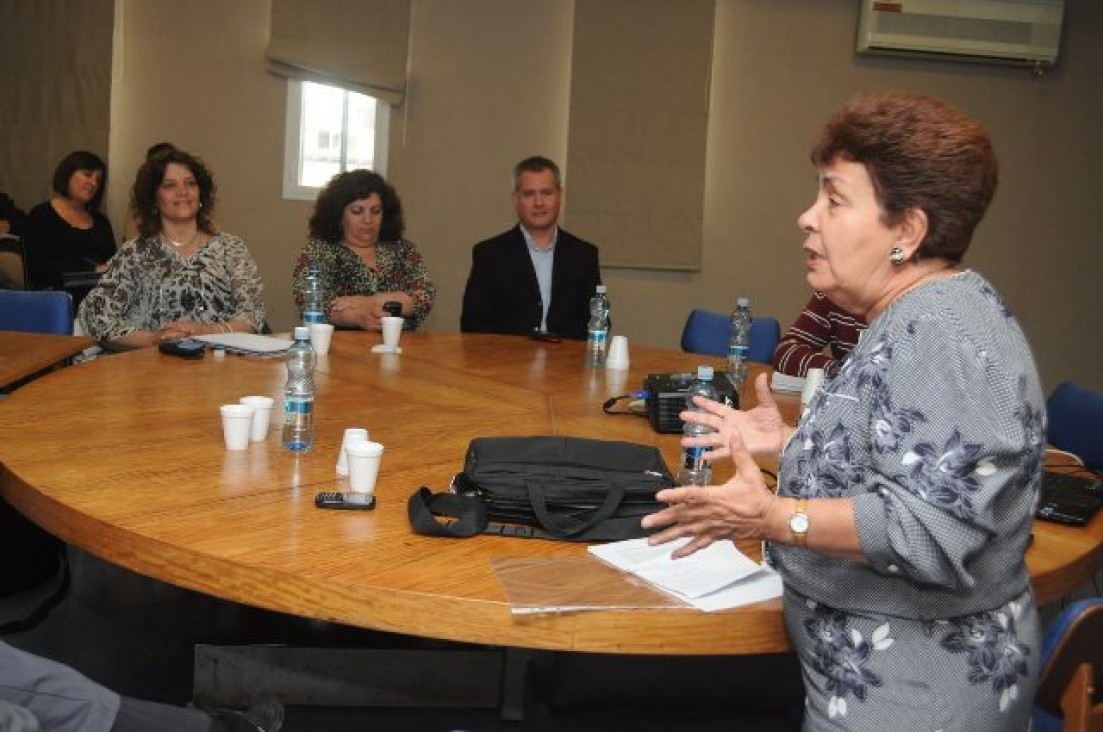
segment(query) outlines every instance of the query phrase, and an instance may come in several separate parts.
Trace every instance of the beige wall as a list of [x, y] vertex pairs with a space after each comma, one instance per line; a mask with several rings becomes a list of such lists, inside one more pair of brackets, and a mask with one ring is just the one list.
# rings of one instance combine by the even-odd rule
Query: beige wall
[[[756, 311], [790, 321], [806, 298], [795, 218], [815, 191], [806, 151], [827, 114], [855, 90], [899, 87], [945, 97], [983, 120], [991, 129], [1003, 166], [1001, 189], [966, 261], [989, 276], [1021, 318], [1035, 349], [1047, 390], [1066, 377], [1103, 391], [1103, 346], [1098, 336], [1100, 240], [1096, 211], [1103, 200], [1103, 100], [1098, 90], [1103, 64], [1103, 3], [1069, 0], [1062, 64], [1040, 83], [1022, 69], [854, 56], [856, 0], [718, 0], [702, 273], [696, 274], [607, 269], [616, 327], [634, 342], [676, 347], [685, 315], [694, 305], [726, 310], [736, 294], [749, 294]], [[535, 152], [566, 159], [572, 3], [568, 0], [413, 0], [410, 95], [392, 119], [391, 176], [407, 205], [408, 234], [422, 249], [441, 292], [427, 328], [455, 331], [472, 243], [511, 225], [507, 170], [516, 159]], [[272, 326], [287, 329], [293, 317], [288, 288], [291, 262], [303, 240], [310, 205], [280, 198], [285, 84], [265, 72], [263, 60], [268, 14], [268, 0], [120, 0], [123, 26], [112, 104], [110, 213], [121, 228], [126, 183], [148, 145], [165, 138], [203, 155], [215, 170], [221, 196], [219, 223], [245, 238], [262, 268]], [[570, 226], [569, 169], [565, 224]], [[655, 191], [653, 204], [663, 206], [663, 191]]]

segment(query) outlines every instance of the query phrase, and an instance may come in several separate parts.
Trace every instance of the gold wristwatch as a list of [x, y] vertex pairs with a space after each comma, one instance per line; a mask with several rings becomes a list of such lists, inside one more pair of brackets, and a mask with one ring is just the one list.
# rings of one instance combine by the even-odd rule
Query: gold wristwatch
[[794, 510], [789, 519], [789, 528], [793, 536], [795, 546], [804, 546], [806, 543], [807, 535], [809, 528], [809, 518], [806, 511], [807, 507], [807, 501], [803, 498], [797, 498]]

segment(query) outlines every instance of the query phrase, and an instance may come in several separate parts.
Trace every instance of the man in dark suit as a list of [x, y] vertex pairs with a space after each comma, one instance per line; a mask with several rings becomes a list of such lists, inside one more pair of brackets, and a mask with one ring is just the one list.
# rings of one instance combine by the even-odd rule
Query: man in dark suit
[[513, 200], [519, 223], [508, 231], [475, 245], [472, 254], [472, 266], [464, 293], [461, 320], [461, 331], [527, 335], [537, 332], [577, 339], [586, 339], [589, 301], [600, 281], [597, 247], [572, 235], [557, 225], [562, 195], [561, 175], [558, 167], [551, 159], [535, 156], [521, 161], [513, 169]]

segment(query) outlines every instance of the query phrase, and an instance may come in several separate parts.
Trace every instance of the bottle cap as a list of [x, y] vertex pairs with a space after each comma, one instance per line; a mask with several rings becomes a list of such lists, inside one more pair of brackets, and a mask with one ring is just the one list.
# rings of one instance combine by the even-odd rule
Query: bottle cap
[[596, 293], [603, 294], [607, 292], [606, 286], [602, 284], [598, 284], [595, 289]]
[[294, 340], [309, 340], [309, 326], [296, 326], [294, 329]]
[[714, 371], [713, 367], [709, 365], [699, 365], [697, 371], [697, 377], [699, 380], [710, 381], [713, 379]]
[[746, 297], [739, 297], [736, 302], [738, 307], [749, 307], [749, 299]]

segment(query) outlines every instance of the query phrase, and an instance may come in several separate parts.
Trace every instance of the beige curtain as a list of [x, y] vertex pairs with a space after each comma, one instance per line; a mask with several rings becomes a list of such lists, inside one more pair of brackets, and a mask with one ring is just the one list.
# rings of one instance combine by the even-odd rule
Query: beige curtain
[[575, 0], [575, 10], [567, 170], [566, 174], [568, 229], [600, 247], [602, 266], [681, 270], [700, 269], [704, 198], [706, 145], [715, 0]]
[[410, 0], [272, 0], [270, 36], [267, 54], [270, 70], [275, 74], [293, 79], [323, 83], [363, 93], [397, 106], [402, 102], [405, 93], [410, 11]]
[[0, 189], [8, 193], [24, 211], [49, 197], [53, 172], [59, 160], [73, 150], [86, 149], [107, 160], [111, 86], [112, 44], [115, 0], [0, 0], [0, 25], [3, 29], [3, 50], [0, 54]]

